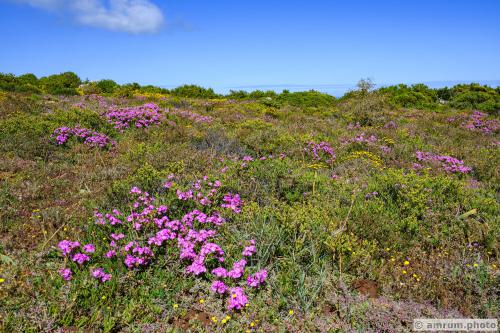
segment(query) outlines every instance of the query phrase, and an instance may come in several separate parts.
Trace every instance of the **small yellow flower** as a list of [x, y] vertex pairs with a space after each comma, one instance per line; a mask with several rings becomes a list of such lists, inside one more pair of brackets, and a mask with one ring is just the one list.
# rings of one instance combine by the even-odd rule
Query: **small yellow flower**
[[390, 249], [391, 248], [386, 248], [386, 251], [389, 251]]
[[492, 268], [496, 269], [497, 265], [496, 267], [496, 264], [492, 264], [492, 266], [491, 264]]
[[4, 283], [5, 281], [5, 279], [4, 278], [0, 278], [0, 283]]
[[411, 275], [415, 278], [419, 277], [416, 275], [418, 274], [416, 274]]
[[407, 271], [405, 270], [402, 271], [403, 274], [407, 274]]
[[227, 315], [226, 314], [226, 318], [225, 316], [226, 321], [230, 320], [231, 318], [231, 316]]
[[291, 311], [290, 309], [288, 313], [290, 314], [288, 315], [293, 315], [294, 313], [295, 312], [291, 309]]
[[224, 324], [228, 321], [226, 319], [222, 319], [221, 322], [223, 324]]
[[212, 315], [211, 320], [213, 323], [217, 323], [218, 321], [217, 317], [213, 316]]
[[476, 268], [479, 266], [477, 265], [479, 264], [475, 263], [472, 265]]
[[200, 299], [199, 302], [200, 304], [204, 304], [205, 300], [204, 299]]
[[249, 307], [249, 303], [247, 303], [246, 302], [245, 307]]
[[176, 303], [174, 305], [173, 303], [173, 308], [176, 309], [180, 306]]
[[64, 227], [63, 230], [66, 231], [69, 229], [66, 227]]
[[106, 296], [102, 296], [101, 299], [104, 300], [106, 299]]
[[407, 266], [411, 263], [408, 261], [404, 261], [404, 265]]
[[418, 283], [420, 280], [420, 278], [415, 279], [417, 280]]
[[254, 321], [253, 323], [252, 321], [250, 324], [250, 327], [254, 327], [255, 325]]

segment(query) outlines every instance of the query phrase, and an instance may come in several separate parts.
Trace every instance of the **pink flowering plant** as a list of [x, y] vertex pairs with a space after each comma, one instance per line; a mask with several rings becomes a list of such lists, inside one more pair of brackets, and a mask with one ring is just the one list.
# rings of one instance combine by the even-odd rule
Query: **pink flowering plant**
[[96, 147], [104, 149], [108, 149], [113, 148], [116, 144], [116, 142], [106, 135], [89, 129], [78, 126], [72, 128], [70, 127], [60, 127], [54, 130], [51, 136], [51, 139], [55, 144], [60, 146], [66, 144], [70, 139], [75, 138], [79, 142], [81, 142], [90, 147]]
[[[416, 158], [419, 162], [423, 162], [428, 163], [432, 165], [436, 165], [444, 171], [448, 173], [459, 173], [466, 174], [471, 172], [472, 168], [465, 165], [463, 161], [454, 157], [445, 155], [438, 155], [433, 153], [427, 152], [417, 151], [415, 154]], [[418, 168], [418, 166], [414, 165], [414, 168]]]
[[183, 187], [178, 184], [179, 178], [170, 174], [163, 189], [156, 197], [136, 187], [130, 189], [131, 205], [125, 210], [113, 209], [107, 213], [96, 211], [93, 232], [103, 236], [104, 241], [98, 244], [90, 243], [85, 244], [67, 239], [60, 241], [58, 247], [66, 265], [59, 272], [63, 280], [70, 281], [83, 277], [80, 272], [88, 271], [89, 276], [101, 284], [106, 284], [128, 271], [137, 274], [153, 267], [166, 256], [177, 262], [179, 273], [189, 277], [212, 281], [210, 291], [227, 299], [227, 310], [241, 310], [249, 301], [244, 289], [255, 289], [264, 285], [267, 278], [267, 271], [263, 270], [251, 273], [257, 251], [255, 240], [249, 240], [239, 245], [240, 250], [236, 257], [229, 257], [219, 242], [219, 231], [230, 219], [231, 215], [242, 213], [243, 202], [238, 194], [220, 192], [223, 187], [221, 181], [203, 177]]
[[305, 149], [307, 153], [311, 154], [313, 159], [318, 162], [324, 162], [328, 164], [332, 164], [336, 159], [336, 155], [334, 150], [329, 143], [323, 141], [319, 143], [313, 142], [315, 141], [310, 141]]
[[132, 127], [139, 128], [146, 128], [150, 126], [159, 124], [162, 119], [162, 112], [158, 105], [154, 103], [147, 103], [140, 106], [136, 106], [120, 108], [113, 106], [109, 107], [103, 115], [107, 120], [111, 124], [118, 130], [124, 130]]

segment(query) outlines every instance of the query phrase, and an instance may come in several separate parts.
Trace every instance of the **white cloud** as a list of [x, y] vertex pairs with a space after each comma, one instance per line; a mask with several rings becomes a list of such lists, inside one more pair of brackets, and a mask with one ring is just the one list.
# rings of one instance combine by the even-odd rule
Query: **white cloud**
[[79, 24], [117, 31], [121, 31], [133, 33], [149, 33], [158, 31], [164, 23], [164, 17], [162, 11], [152, 1], [146, 0], [17, 0], [17, 2], [28, 4], [40, 8], [52, 10], [60, 10], [69, 12]]

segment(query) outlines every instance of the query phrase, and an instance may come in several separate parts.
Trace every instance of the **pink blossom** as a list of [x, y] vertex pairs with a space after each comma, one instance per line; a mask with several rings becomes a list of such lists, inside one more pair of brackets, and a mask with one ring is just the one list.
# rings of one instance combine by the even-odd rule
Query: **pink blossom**
[[224, 203], [220, 206], [223, 208], [227, 208], [232, 210], [236, 213], [240, 213], [241, 212], [241, 208], [243, 203], [238, 194], [234, 195], [230, 193], [225, 195], [223, 199]]
[[72, 257], [72, 261], [73, 261], [81, 265], [86, 262], [90, 260], [90, 257], [88, 255], [81, 253], [77, 253]]
[[233, 266], [232, 270], [228, 272], [227, 276], [232, 278], [235, 279], [239, 278], [243, 275], [246, 264], [247, 263], [245, 259], [243, 259], [233, 264]]
[[63, 268], [59, 270], [59, 272], [62, 278], [66, 281], [70, 281], [72, 278], [72, 273], [71, 269], [67, 268]]
[[223, 278], [228, 276], [228, 273], [226, 269], [222, 267], [219, 267], [214, 269], [210, 272], [214, 275], [220, 278]]
[[96, 279], [100, 280], [101, 282], [105, 282], [111, 279], [111, 274], [106, 274], [104, 270], [101, 268], [96, 268], [91, 271], [91, 275]]
[[61, 251], [64, 256], [66, 256], [72, 252], [72, 250], [80, 246], [80, 243], [78, 242], [74, 242], [67, 240], [61, 240], [63, 241], [59, 242], [58, 247]]
[[95, 246], [92, 244], [87, 244], [83, 246], [83, 251], [87, 253], [94, 253], [95, 251]]
[[235, 287], [230, 289], [229, 293], [228, 308], [230, 310], [239, 310], [243, 309], [248, 302], [248, 300], [244, 292], [243, 288], [239, 287]]
[[252, 275], [249, 275], [247, 278], [247, 285], [254, 288], [258, 287], [263, 284], [264, 284], [268, 274], [267, 270], [261, 270]]
[[212, 291], [217, 292], [215, 293], [223, 294], [226, 292], [227, 288], [227, 287], [223, 282], [219, 280], [214, 280], [211, 286]]

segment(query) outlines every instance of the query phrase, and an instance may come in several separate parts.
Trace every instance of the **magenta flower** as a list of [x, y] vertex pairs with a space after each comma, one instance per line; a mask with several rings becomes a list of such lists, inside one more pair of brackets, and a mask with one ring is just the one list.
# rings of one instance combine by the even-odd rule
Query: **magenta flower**
[[445, 155], [438, 155], [428, 152], [417, 151], [415, 154], [417, 160], [421, 162], [440, 163], [442, 168], [445, 172], [452, 173], [468, 173], [472, 171], [472, 168], [465, 166], [463, 161], [453, 157]]
[[251, 256], [256, 253], [255, 240], [251, 240], [250, 243], [250, 245], [245, 247], [242, 253], [243, 256], [247, 257]]
[[219, 280], [214, 280], [211, 286], [212, 291], [217, 292], [215, 293], [223, 294], [226, 292], [227, 288], [227, 287], [223, 282]]
[[[316, 143], [312, 141], [308, 143], [308, 145], [305, 150], [310, 152], [315, 160], [320, 161], [325, 160], [326, 164], [331, 164], [336, 159], [336, 155], [332, 147], [326, 142], [324, 142]], [[284, 153], [279, 155], [281, 159], [285, 157]]]
[[188, 274], [192, 274], [197, 276], [203, 273], [207, 270], [202, 261], [196, 260], [193, 263], [186, 268], [186, 273]]
[[94, 253], [95, 251], [95, 246], [92, 244], [87, 244], [83, 246], [83, 251], [87, 253]]
[[127, 254], [126, 259], [125, 257], [124, 263], [128, 268], [132, 268], [135, 267], [136, 263], [138, 263], [137, 258], [129, 254]]
[[67, 268], [63, 268], [59, 270], [59, 272], [62, 278], [66, 281], [70, 281], [72, 278], [72, 273], [71, 269]]
[[113, 124], [116, 129], [123, 130], [133, 127], [138, 128], [146, 128], [152, 125], [159, 124], [162, 118], [159, 107], [153, 103], [146, 103], [145, 105], [118, 109], [114, 107], [110, 107], [104, 115], [107, 119], [109, 123]]
[[247, 285], [250, 287], [256, 288], [265, 283], [265, 281], [267, 278], [268, 274], [267, 270], [261, 270], [252, 275], [249, 275], [247, 278]]
[[106, 135], [98, 132], [93, 131], [89, 129], [83, 128], [77, 126], [73, 128], [66, 127], [62, 127], [55, 129], [51, 136], [57, 145], [62, 145], [68, 141], [71, 137], [75, 137], [81, 142], [91, 147], [107, 148], [111, 148], [115, 146], [116, 142]]
[[116, 241], [117, 241], [124, 238], [126, 236], [122, 233], [118, 234], [113, 233], [109, 236]]
[[73, 261], [81, 265], [86, 262], [90, 260], [90, 257], [88, 255], [81, 253], [77, 253], [72, 257], [72, 261]]
[[234, 194], [228, 193], [230, 194], [225, 195], [223, 199], [224, 203], [220, 206], [223, 208], [227, 208], [232, 210], [236, 213], [240, 213], [241, 212], [241, 208], [243, 203], [238, 194], [232, 195]]
[[235, 287], [230, 289], [229, 293], [228, 308], [230, 310], [239, 310], [243, 309], [248, 302], [248, 300], [244, 292], [243, 288], [239, 287]]
[[78, 242], [74, 242], [67, 240], [63, 240], [59, 242], [58, 247], [61, 251], [64, 256], [66, 256], [72, 252], [72, 250], [80, 246], [80, 243]]
[[243, 275], [245, 268], [247, 262], [243, 259], [233, 264], [233, 266], [232, 270], [227, 273], [227, 276], [231, 278], [236, 279], [240, 278]]
[[228, 276], [228, 273], [226, 269], [222, 267], [219, 267], [214, 269], [210, 272], [214, 275], [220, 278], [224, 278]]
[[96, 268], [91, 271], [91, 275], [96, 279], [100, 280], [101, 282], [105, 282], [111, 279], [111, 274], [106, 274], [104, 270], [101, 268]]

